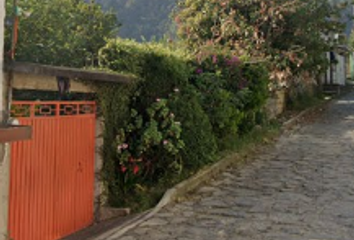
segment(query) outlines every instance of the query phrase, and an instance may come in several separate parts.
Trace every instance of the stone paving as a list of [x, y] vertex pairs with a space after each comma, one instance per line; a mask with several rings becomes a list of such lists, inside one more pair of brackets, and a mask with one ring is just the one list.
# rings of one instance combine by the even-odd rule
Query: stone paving
[[239, 169], [232, 169], [225, 172], [217, 179], [193, 194], [191, 199], [184, 202], [168, 206], [154, 217], [133, 230], [129, 231], [123, 236], [118, 238], [113, 236], [108, 239], [116, 240], [227, 240], [231, 239], [238, 240], [354, 240], [354, 94], [345, 97], [334, 103], [320, 119], [315, 123], [302, 128], [290, 135], [281, 137], [275, 147], [258, 156], [255, 160]]

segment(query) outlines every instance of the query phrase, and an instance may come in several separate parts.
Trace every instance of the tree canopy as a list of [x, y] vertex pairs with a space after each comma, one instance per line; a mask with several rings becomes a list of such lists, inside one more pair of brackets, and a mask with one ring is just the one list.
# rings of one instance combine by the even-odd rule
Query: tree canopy
[[[82, 0], [26, 0], [19, 3], [20, 10], [20, 20], [18, 38], [18, 42], [16, 52], [16, 60], [55, 65], [62, 65], [74, 67], [92, 66], [96, 64], [98, 50], [106, 43], [105, 39], [116, 36], [118, 25], [115, 14], [102, 11], [101, 6], [92, 1], [88, 3]], [[8, 24], [6, 35], [6, 50], [10, 50], [11, 38], [12, 24]], [[13, 11], [12, 1], [7, 0], [7, 16], [11, 16]], [[9, 22], [11, 18], [8, 18]]]
[[289, 74], [301, 70], [316, 71], [325, 69], [325, 52], [330, 50], [333, 45], [325, 36], [331, 33], [342, 33], [344, 28], [341, 20], [341, 10], [343, 6], [332, 5], [326, 0], [291, 0], [287, 1], [277, 0], [184, 0], [179, 3], [179, 10], [175, 17], [178, 27], [179, 35], [190, 49], [201, 55], [210, 55], [210, 53], [205, 54], [205, 49], [220, 48], [233, 52], [237, 56], [245, 56], [255, 59], [265, 59], [274, 65], [273, 69], [279, 70], [273, 77], [281, 81], [287, 79]]

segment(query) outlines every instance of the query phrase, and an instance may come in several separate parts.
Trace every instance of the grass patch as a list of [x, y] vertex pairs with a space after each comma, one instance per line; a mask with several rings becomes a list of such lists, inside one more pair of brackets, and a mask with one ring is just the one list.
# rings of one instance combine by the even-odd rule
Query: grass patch
[[223, 157], [231, 153], [236, 152], [243, 152], [248, 151], [256, 145], [269, 143], [275, 138], [279, 135], [281, 125], [276, 121], [272, 121], [267, 124], [262, 126], [258, 126], [254, 127], [251, 131], [241, 136], [230, 136], [225, 139], [222, 148], [226, 150], [224, 150], [221, 155]]
[[288, 110], [293, 111], [301, 111], [315, 106], [323, 102], [325, 96], [322, 94], [300, 94], [295, 97], [291, 98], [290, 97], [287, 104]]

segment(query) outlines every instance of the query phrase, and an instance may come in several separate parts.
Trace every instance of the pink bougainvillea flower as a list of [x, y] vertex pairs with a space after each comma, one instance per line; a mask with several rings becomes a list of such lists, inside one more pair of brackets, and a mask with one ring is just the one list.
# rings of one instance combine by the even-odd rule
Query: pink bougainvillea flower
[[122, 173], [125, 173], [127, 170], [127, 168], [123, 165], [122, 164], [121, 169]]
[[164, 140], [163, 143], [163, 145], [166, 145], [170, 142], [168, 140]]
[[237, 65], [240, 63], [240, 59], [236, 56], [231, 57], [230, 59], [226, 59], [226, 65], [230, 66]]
[[212, 57], [212, 61], [215, 65], [218, 61], [217, 56], [215, 55], [213, 55]]
[[129, 145], [125, 143], [123, 144], [122, 145], [122, 149], [126, 149], [130, 146]]
[[197, 74], [202, 74], [203, 72], [204, 71], [200, 68], [199, 67], [196, 71]]
[[223, 8], [224, 7], [227, 5], [227, 2], [220, 2], [220, 4]]
[[133, 174], [136, 175], [139, 171], [140, 169], [138, 165], [135, 165], [133, 169]]
[[233, 56], [231, 59], [231, 61], [235, 63], [240, 62], [240, 60], [237, 56]]

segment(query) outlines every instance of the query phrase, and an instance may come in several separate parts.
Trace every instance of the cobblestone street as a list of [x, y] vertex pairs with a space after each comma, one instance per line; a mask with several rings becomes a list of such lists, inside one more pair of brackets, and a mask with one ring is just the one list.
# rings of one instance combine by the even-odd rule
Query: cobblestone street
[[238, 240], [350, 240], [354, 239], [354, 97], [352, 93], [333, 103], [324, 115], [316, 123], [303, 127], [290, 135], [281, 137], [275, 147], [262, 154], [242, 168], [226, 171], [218, 179], [203, 187], [193, 194], [190, 200], [172, 205], [165, 208], [151, 219], [120, 237], [111, 236], [109, 240], [227, 240], [231, 239]]

